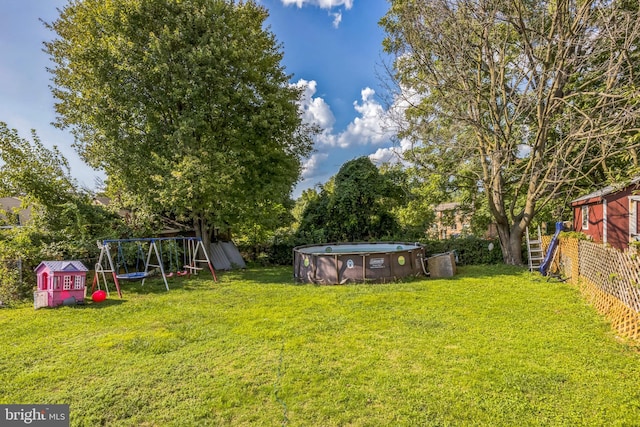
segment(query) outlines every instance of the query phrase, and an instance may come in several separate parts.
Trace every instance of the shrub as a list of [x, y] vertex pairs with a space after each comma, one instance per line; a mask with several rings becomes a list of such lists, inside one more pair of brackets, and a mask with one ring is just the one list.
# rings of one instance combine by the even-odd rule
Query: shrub
[[37, 250], [35, 245], [40, 236], [27, 233], [24, 230], [14, 229], [3, 231], [0, 237], [0, 301], [4, 305], [10, 305], [15, 302], [30, 297], [35, 283], [35, 276], [33, 272], [34, 265], [33, 265]]
[[3, 259], [0, 263], [0, 306], [4, 305], [8, 305], [25, 298], [29, 295], [32, 289], [32, 286], [29, 281], [24, 278], [23, 279], [22, 260], [18, 259], [11, 260], [7, 259]]
[[[483, 239], [470, 236], [462, 238], [455, 238], [444, 240], [430, 240], [421, 242], [424, 246], [427, 257], [437, 254], [454, 251], [456, 255], [457, 265], [476, 265], [499, 264], [503, 262], [502, 254], [498, 239]], [[314, 242], [299, 242], [292, 239], [284, 239], [280, 238], [277, 242], [273, 242], [259, 247], [253, 246], [238, 246], [247, 261], [255, 262], [261, 265], [293, 265], [293, 249], [297, 246]]]
[[468, 237], [447, 239], [445, 240], [431, 240], [422, 242], [425, 247], [426, 257], [436, 254], [454, 251], [456, 255], [456, 261], [458, 265], [476, 265], [499, 264], [503, 262], [502, 253], [498, 239], [483, 239], [469, 235]]

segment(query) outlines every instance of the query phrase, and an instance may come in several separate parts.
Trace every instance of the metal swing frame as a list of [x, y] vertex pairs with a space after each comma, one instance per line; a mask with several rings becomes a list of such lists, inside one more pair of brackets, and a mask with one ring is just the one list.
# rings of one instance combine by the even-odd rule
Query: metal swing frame
[[[100, 277], [101, 277], [108, 295], [109, 291], [105, 273], [111, 273], [116, 288], [120, 299], [122, 296], [119, 280], [138, 280], [142, 279], [142, 286], [151, 273], [150, 268], [159, 268], [167, 291], [170, 289], [168, 283], [161, 252], [158, 248], [157, 242], [168, 241], [182, 241], [188, 252], [188, 261], [184, 266], [188, 276], [192, 274], [197, 274], [197, 271], [204, 269], [198, 265], [206, 263], [213, 277], [215, 282], [217, 282], [216, 274], [208, 255], [200, 238], [196, 237], [163, 237], [159, 238], [108, 239], [96, 242], [101, 250], [98, 261], [95, 266], [95, 273], [91, 291], [93, 292], [96, 288], [100, 289]], [[120, 247], [121, 243], [134, 242], [140, 245], [144, 242], [149, 242], [149, 246], [144, 267], [144, 272], [140, 271], [132, 273], [126, 272], [121, 274], [115, 266], [113, 260], [111, 253], [111, 244], [117, 243]], [[155, 255], [156, 264], [151, 264], [151, 256]], [[205, 258], [198, 258], [199, 251], [203, 254]], [[105, 267], [105, 260], [107, 264]]]

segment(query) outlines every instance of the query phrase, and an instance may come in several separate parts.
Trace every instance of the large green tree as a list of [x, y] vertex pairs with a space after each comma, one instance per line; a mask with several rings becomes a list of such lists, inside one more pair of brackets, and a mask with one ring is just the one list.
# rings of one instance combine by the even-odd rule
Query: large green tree
[[381, 22], [388, 35], [384, 43], [385, 50], [395, 56], [391, 74], [407, 104], [400, 135], [414, 142], [413, 160], [444, 177], [447, 186], [461, 186], [483, 194], [488, 208], [497, 226], [505, 263], [520, 264], [522, 235], [536, 214], [557, 200], [564, 200], [576, 191], [575, 185], [619, 178], [638, 167], [635, 152], [640, 111], [638, 101], [640, 29], [637, 4], [628, 1], [590, 0], [392, 0], [390, 9]]
[[319, 193], [313, 194], [313, 190], [308, 190], [304, 197], [306, 203], [298, 231], [299, 238], [306, 237], [311, 240], [319, 241], [356, 241], [380, 239], [395, 234], [398, 230], [398, 222], [392, 212], [402, 194], [400, 187], [393, 176], [381, 174], [379, 170], [368, 157], [360, 157], [345, 163], [334, 177], [323, 187]]
[[268, 211], [287, 200], [301, 170], [301, 159], [311, 151], [310, 129], [302, 123], [297, 103], [301, 93], [288, 83], [289, 79], [283, 68], [281, 47], [265, 25], [267, 10], [253, 1], [211, 0], [73, 0], [61, 10], [59, 18], [48, 26], [58, 37], [45, 45], [55, 65], [51, 68], [53, 93], [56, 99], [57, 126], [73, 131], [80, 156], [91, 166], [105, 171], [111, 191], [123, 191], [136, 196], [142, 203], [190, 221], [204, 241], [208, 243], [215, 225], [234, 224], [248, 218], [255, 220], [263, 207]]

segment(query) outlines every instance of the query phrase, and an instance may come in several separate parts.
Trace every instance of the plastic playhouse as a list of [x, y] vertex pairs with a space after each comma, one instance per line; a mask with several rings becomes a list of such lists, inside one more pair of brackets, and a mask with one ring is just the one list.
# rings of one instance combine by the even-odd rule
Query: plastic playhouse
[[87, 269], [81, 261], [42, 261], [35, 269], [37, 277], [37, 291], [34, 292], [34, 308], [49, 307], [54, 307], [62, 305], [70, 305], [84, 301]]

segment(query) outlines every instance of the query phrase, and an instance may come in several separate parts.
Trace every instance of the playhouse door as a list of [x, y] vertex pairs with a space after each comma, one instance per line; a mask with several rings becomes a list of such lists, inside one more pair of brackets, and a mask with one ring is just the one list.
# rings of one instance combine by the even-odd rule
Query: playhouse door
[[48, 305], [48, 292], [46, 291], [38, 291], [34, 292], [34, 308], [36, 309], [49, 306]]
[[640, 228], [638, 210], [638, 202], [640, 202], [640, 197], [636, 196], [630, 196], [629, 199], [629, 241], [634, 241], [640, 238], [639, 231], [640, 233]]

